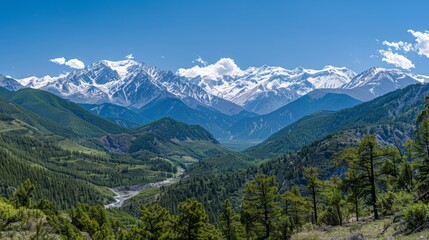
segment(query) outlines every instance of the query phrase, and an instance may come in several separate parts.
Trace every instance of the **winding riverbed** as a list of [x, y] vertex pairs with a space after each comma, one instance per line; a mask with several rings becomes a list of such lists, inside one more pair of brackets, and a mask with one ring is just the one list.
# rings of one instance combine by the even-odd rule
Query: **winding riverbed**
[[115, 201], [106, 205], [105, 204], [105, 208], [118, 208], [122, 206], [125, 201], [137, 195], [141, 190], [145, 189], [154, 188], [158, 188], [163, 186], [167, 186], [177, 182], [178, 178], [174, 177], [175, 178], [171, 178], [158, 182], [145, 184], [143, 185], [137, 185], [128, 187], [129, 190], [124, 190], [124, 188], [123, 187], [115, 188], [108, 188], [115, 194], [114, 199]]

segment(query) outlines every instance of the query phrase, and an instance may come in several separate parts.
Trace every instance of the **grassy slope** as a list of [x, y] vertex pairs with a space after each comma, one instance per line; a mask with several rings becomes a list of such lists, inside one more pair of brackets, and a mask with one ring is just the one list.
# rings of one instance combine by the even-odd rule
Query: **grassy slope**
[[24, 108], [40, 115], [47, 119], [66, 127], [81, 137], [88, 137], [101, 136], [108, 133], [118, 134], [119, 133], [127, 132], [127, 130], [109, 121], [91, 113], [82, 107], [76, 104], [41, 90], [29, 89], [23, 89], [13, 93], [15, 94], [7, 99], [17, 104]]
[[[347, 239], [401, 239], [405, 240], [424, 239], [429, 239], [429, 230], [425, 230], [421, 232], [411, 233], [413, 234], [407, 234], [403, 232], [395, 230], [393, 226], [389, 226], [392, 221], [391, 217], [387, 217], [377, 221], [362, 221], [348, 224], [344, 226], [331, 227], [323, 229], [322, 228], [312, 227], [309, 226], [301, 232], [296, 233], [292, 236], [291, 240], [302, 240], [307, 239], [318, 240]], [[357, 236], [359, 235], [365, 238], [350, 238], [353, 236]]]

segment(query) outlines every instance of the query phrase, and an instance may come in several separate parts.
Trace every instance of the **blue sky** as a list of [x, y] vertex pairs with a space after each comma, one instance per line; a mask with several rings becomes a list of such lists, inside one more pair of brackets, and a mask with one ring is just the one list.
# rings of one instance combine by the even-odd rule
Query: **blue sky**
[[[429, 1], [353, 1], [310, 1], [306, 0], [282, 1], [225, 0], [207, 1], [179, 0], [102, 1], [96, 0], [50, 1], [40, 0], [36, 1], [2, 0], [0, 4], [0, 73], [20, 78], [32, 75], [54, 75], [73, 70], [68, 66], [51, 63], [49, 59], [64, 57], [66, 61], [77, 58], [86, 65], [101, 59], [120, 60], [130, 53], [139, 61], [174, 71], [181, 67], [189, 68], [195, 65], [195, 59], [201, 57], [210, 64], [224, 57], [232, 58], [239, 67], [244, 69], [250, 66], [271, 65], [293, 68], [300, 66], [308, 68], [321, 68], [326, 65], [345, 66], [357, 72], [373, 66], [396, 67], [383, 61], [383, 56], [415, 73], [429, 74], [429, 55], [426, 51], [425, 32], [429, 30]], [[385, 40], [392, 42], [402, 41], [411, 44], [411, 50], [395, 45], [382, 45]], [[417, 33], [421, 33], [419, 38], [422, 42], [416, 47]], [[410, 29], [414, 30], [415, 36], [411, 33]]]

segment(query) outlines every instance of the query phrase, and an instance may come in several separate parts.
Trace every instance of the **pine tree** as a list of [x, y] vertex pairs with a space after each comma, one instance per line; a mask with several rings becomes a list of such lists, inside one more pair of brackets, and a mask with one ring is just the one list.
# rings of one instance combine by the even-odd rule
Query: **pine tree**
[[324, 189], [321, 194], [323, 195], [324, 209], [323, 215], [321, 218], [326, 224], [331, 225], [342, 225], [343, 221], [343, 216], [342, 209], [345, 203], [344, 197], [342, 189], [342, 180], [337, 175], [333, 175], [329, 181], [324, 181]]
[[211, 227], [208, 221], [208, 216], [206, 212], [202, 203], [192, 199], [188, 199], [188, 200], [179, 204], [180, 215], [178, 216], [177, 223], [177, 227], [179, 239], [188, 240], [206, 239], [210, 237]]
[[19, 186], [13, 194], [12, 197], [13, 202], [15, 203], [15, 207], [20, 207], [20, 206], [28, 208], [32, 208], [32, 198], [34, 197], [34, 193], [35, 188], [32, 182], [28, 179], [26, 181]]
[[344, 182], [344, 186], [346, 190], [348, 193], [347, 200], [353, 204], [354, 211], [356, 216], [356, 220], [359, 221], [360, 204], [362, 196], [365, 194], [366, 190], [367, 183], [363, 176], [355, 169], [351, 168], [350, 167], [346, 173], [346, 174]]
[[300, 190], [297, 186], [293, 186], [290, 191], [288, 191], [284, 192], [282, 197], [284, 202], [284, 215], [289, 216], [292, 229], [296, 229], [302, 225], [304, 221], [303, 217], [306, 211], [307, 202], [306, 201], [302, 196]]
[[254, 231], [256, 228], [256, 217], [251, 206], [249, 202], [243, 201], [243, 203], [242, 208], [240, 214], [240, 221], [243, 227], [244, 227], [245, 237], [248, 240], [252, 239], [256, 236]]
[[320, 186], [320, 181], [318, 178], [318, 169], [315, 167], [306, 167], [308, 168], [304, 168], [304, 175], [307, 181], [307, 187], [311, 192], [312, 201], [313, 205], [314, 219], [314, 223], [316, 224], [318, 223], [317, 206], [317, 193], [318, 189]]
[[365, 187], [368, 186], [370, 191], [371, 199], [371, 204], [373, 208], [374, 219], [379, 219], [377, 207], [377, 201], [376, 178], [377, 174], [376, 173], [377, 168], [376, 164], [379, 163], [379, 158], [383, 156], [383, 152], [381, 148], [377, 143], [374, 135], [370, 134], [366, 134], [359, 144], [357, 148], [349, 148], [345, 150], [341, 158], [347, 162], [349, 169], [353, 169], [357, 174], [356, 178], [362, 179]]
[[225, 200], [224, 202], [222, 211], [220, 213], [220, 230], [222, 231], [223, 235], [226, 240], [234, 240], [241, 239], [240, 236], [240, 219], [239, 215], [235, 212], [230, 201], [229, 200]]
[[274, 223], [278, 209], [278, 203], [275, 201], [277, 197], [277, 193], [278, 189], [275, 185], [275, 176], [268, 177], [263, 174], [258, 174], [255, 179], [245, 184], [245, 188], [244, 209], [245, 212], [255, 219], [256, 222], [262, 227], [261, 229], [257, 228], [255, 230], [256, 234], [263, 239], [266, 239], [270, 237], [272, 233], [274, 227]]
[[168, 239], [171, 237], [171, 226], [172, 222], [170, 214], [167, 209], [163, 208], [156, 204], [152, 205], [141, 205], [141, 223], [136, 227], [131, 230], [134, 239], [145, 239], [149, 240]]
[[416, 120], [417, 127], [414, 141], [413, 141], [415, 149], [416, 164], [419, 171], [416, 177], [419, 183], [419, 188], [423, 193], [420, 198], [424, 197], [425, 195], [429, 195], [429, 96], [426, 96], [424, 109], [420, 112]]

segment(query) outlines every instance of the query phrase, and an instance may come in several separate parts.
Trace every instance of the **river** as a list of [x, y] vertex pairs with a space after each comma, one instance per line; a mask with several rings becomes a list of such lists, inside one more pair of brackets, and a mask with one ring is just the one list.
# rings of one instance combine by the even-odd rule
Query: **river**
[[175, 178], [170, 178], [159, 182], [151, 183], [140, 185], [131, 186], [126, 189], [130, 189], [128, 190], [124, 190], [124, 187], [112, 188], [108, 188], [115, 194], [114, 198], [114, 202], [109, 204], [105, 205], [105, 208], [118, 208], [122, 206], [125, 201], [137, 195], [141, 190], [145, 189], [154, 188], [158, 188], [163, 186], [167, 186], [177, 182], [178, 178], [174, 177]]

